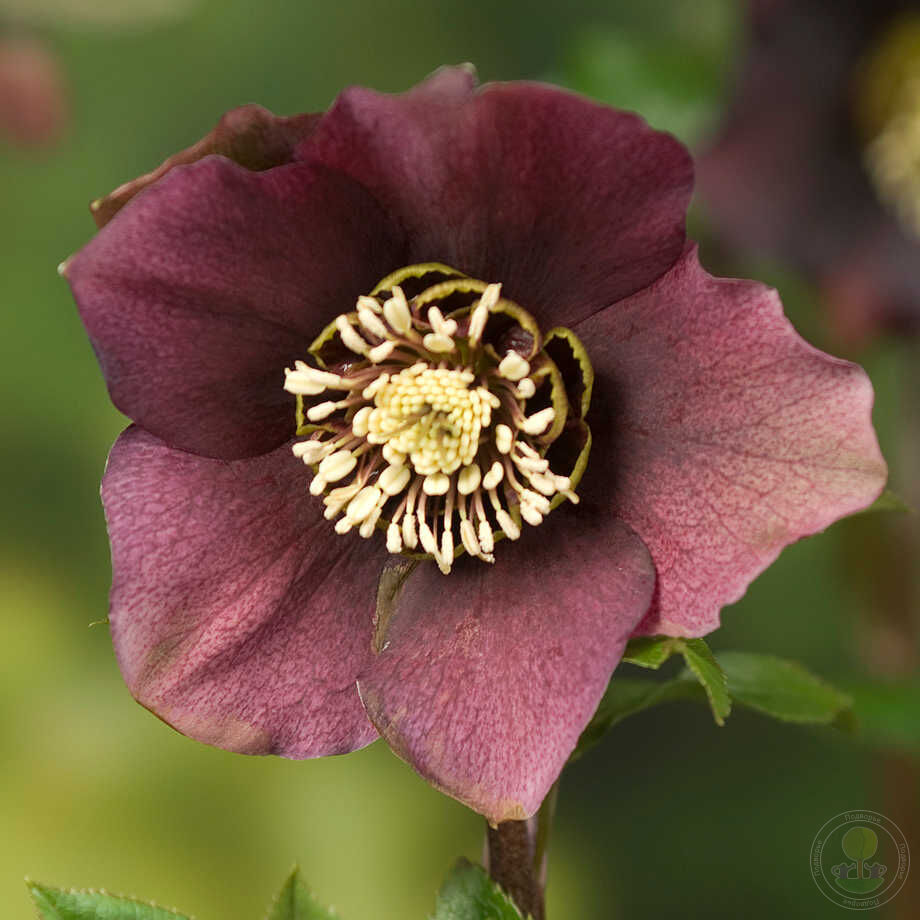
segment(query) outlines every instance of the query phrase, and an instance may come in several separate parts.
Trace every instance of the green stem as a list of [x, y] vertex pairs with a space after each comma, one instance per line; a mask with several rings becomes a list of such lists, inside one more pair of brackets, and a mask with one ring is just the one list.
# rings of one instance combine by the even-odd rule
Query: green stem
[[485, 849], [485, 863], [490, 876], [516, 903], [524, 915], [537, 920], [545, 920], [545, 895], [548, 841], [558, 790], [558, 781], [551, 789], [537, 813], [527, 820], [504, 822], [494, 827], [488, 825]]

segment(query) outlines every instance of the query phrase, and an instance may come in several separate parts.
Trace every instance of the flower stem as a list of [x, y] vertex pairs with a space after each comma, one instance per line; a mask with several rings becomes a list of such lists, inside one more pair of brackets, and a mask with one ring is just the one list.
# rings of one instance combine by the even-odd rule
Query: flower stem
[[558, 791], [558, 781], [552, 788], [537, 813], [527, 820], [504, 822], [494, 827], [488, 825], [485, 847], [485, 865], [492, 879], [513, 899], [524, 915], [537, 920], [545, 920], [545, 894], [548, 839]]

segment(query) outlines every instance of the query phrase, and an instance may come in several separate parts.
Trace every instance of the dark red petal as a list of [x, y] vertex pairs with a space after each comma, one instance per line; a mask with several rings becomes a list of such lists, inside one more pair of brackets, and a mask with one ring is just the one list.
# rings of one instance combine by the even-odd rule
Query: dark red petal
[[590, 422], [595, 442], [579, 491], [586, 500], [600, 501], [637, 531], [650, 549], [659, 577], [657, 602], [639, 632], [699, 636], [717, 628], [719, 608], [740, 598], [751, 580], [774, 560], [784, 546], [872, 503], [885, 483], [886, 471], [871, 424], [872, 389], [866, 374], [857, 366], [822, 353], [802, 340], [784, 317], [777, 293], [757, 283], [713, 278], [700, 267], [694, 248], [658, 283], [575, 327], [594, 364], [596, 379]]
[[295, 147], [311, 134], [321, 114], [306, 114], [290, 117], [280, 117], [259, 105], [251, 104], [233, 109], [225, 113], [211, 132], [193, 145], [169, 157], [156, 169], [121, 185], [108, 195], [93, 202], [91, 208], [96, 223], [101, 228], [137, 193], [161, 178], [175, 166], [193, 163], [211, 154], [223, 155], [249, 170], [260, 171], [292, 162]]
[[596, 708], [628, 638], [648, 607], [656, 577], [647, 551], [637, 536], [611, 517], [559, 509], [534, 533], [527, 527], [518, 543], [502, 542], [496, 548], [495, 568], [463, 556], [446, 578], [426, 562], [407, 580], [387, 629], [382, 651], [359, 679], [359, 692], [372, 720], [395, 751], [432, 784], [496, 822], [528, 816], [538, 808]]
[[286, 446], [267, 456], [234, 462], [205, 459], [171, 449], [143, 430], [129, 427], [111, 451], [102, 489], [114, 561], [110, 624], [122, 675], [136, 699], [178, 730], [205, 743], [244, 753], [273, 753], [298, 759], [349, 751], [368, 744], [376, 735], [358, 700], [354, 679], [369, 657], [378, 572], [386, 555], [379, 542], [337, 536], [322, 516], [322, 504], [306, 492], [307, 471]]
[[372, 191], [385, 207], [402, 220], [409, 237], [412, 261], [442, 261], [483, 280], [504, 282], [506, 294], [534, 313], [543, 326], [571, 324], [609, 303], [646, 286], [674, 264], [684, 245], [684, 216], [692, 185], [692, 164], [685, 149], [671, 137], [651, 130], [638, 118], [546, 85], [520, 83], [488, 85], [475, 94], [458, 79], [451, 93], [443, 90], [444, 73], [401, 97], [359, 89], [344, 91], [301, 151], [352, 176]]
[[208, 456], [233, 458], [266, 452], [294, 434], [294, 400], [282, 390], [285, 366], [302, 357], [314, 336], [337, 314], [352, 309], [356, 298], [403, 261], [399, 237], [371, 197], [351, 180], [321, 167], [296, 164], [256, 174], [220, 157], [210, 157], [190, 166], [178, 167], [138, 197], [65, 265], [66, 273], [117, 408], [172, 446]]

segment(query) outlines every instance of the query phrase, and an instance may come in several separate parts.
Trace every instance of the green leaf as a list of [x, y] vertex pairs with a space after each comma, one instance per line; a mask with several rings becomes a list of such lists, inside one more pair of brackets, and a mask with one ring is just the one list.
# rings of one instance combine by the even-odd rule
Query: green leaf
[[334, 920], [338, 916], [336, 912], [329, 908], [325, 908], [318, 903], [300, 877], [299, 869], [295, 868], [282, 887], [271, 908], [267, 920]]
[[583, 732], [569, 762], [574, 761], [596, 745], [607, 731], [627, 717], [657, 705], [682, 700], [693, 700], [705, 703], [707, 699], [703, 689], [695, 678], [688, 675], [662, 682], [641, 678], [632, 678], [617, 676], [610, 683], [593, 718]]
[[510, 898], [504, 893], [482, 868], [461, 859], [444, 884], [437, 897], [436, 908], [431, 920], [522, 920], [522, 915]]
[[850, 516], [852, 517], [879, 512], [892, 512], [913, 513], [913, 509], [899, 496], [891, 490], [886, 489], [870, 506]]
[[665, 636], [653, 636], [636, 638], [629, 641], [623, 654], [622, 661], [642, 667], [652, 669], [657, 669], [670, 658], [672, 654], [680, 650], [683, 640]]
[[110, 894], [101, 890], [66, 890], [49, 887], [27, 880], [26, 884], [42, 920], [190, 920], [189, 916], [148, 903]]
[[731, 699], [728, 691], [725, 674], [706, 643], [701, 639], [680, 640], [682, 645], [680, 649], [687, 666], [704, 688], [716, 723], [721, 726], [731, 711]]
[[804, 724], [835, 724], [844, 728], [852, 706], [852, 698], [815, 676], [798, 663], [767, 655], [742, 652], [722, 652], [718, 658], [727, 678], [729, 694], [738, 703], [782, 721]]

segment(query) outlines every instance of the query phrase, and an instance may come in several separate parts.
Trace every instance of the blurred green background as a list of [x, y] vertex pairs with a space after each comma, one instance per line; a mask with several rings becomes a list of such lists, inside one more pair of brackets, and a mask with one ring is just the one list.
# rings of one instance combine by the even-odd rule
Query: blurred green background
[[[101, 26], [107, 16], [78, 15], [82, 0], [42, 0], [35, 33], [53, 48], [66, 79], [71, 116], [66, 138], [50, 151], [0, 150], [0, 196], [5, 216], [0, 262], [3, 440], [0, 545], [0, 916], [32, 917], [22, 877], [65, 886], [93, 886], [158, 900], [206, 920], [258, 919], [294, 862], [319, 894], [348, 920], [421, 920], [432, 908], [435, 890], [457, 855], [481, 856], [482, 819], [430, 789], [380, 743], [352, 756], [300, 763], [232, 755], [184, 739], [133, 703], [118, 674], [104, 624], [110, 562], [97, 488], [107, 449], [125, 422], [110, 404], [67, 288], [54, 267], [94, 232], [86, 203], [203, 135], [226, 108], [255, 100], [282, 114], [325, 108], [340, 88], [355, 83], [402, 91], [442, 63], [475, 61], [483, 79], [547, 78], [645, 114], [652, 123], [699, 145], [717, 119], [730, 79], [740, 20], [739, 6], [726, 0], [675, 0], [465, 1], [282, 0], [260, 6], [248, 0], [169, 1], [169, 16]], [[892, 812], [889, 760], [860, 740], [774, 724], [739, 712], [720, 730], [703, 710], [679, 704], [625, 722], [565, 776], [552, 845], [548, 904], [550, 918], [838, 917], [840, 909], [819, 894], [809, 876], [808, 849], [821, 824], [844, 809], [875, 809], [906, 825], [910, 816]], [[711, 644], [795, 657], [845, 686], [861, 680], [866, 593], [852, 582], [854, 545], [887, 554], [888, 526], [858, 518], [793, 547], [729, 610]], [[862, 355], [877, 386], [879, 435], [889, 456], [896, 434], [905, 346], [889, 340]], [[777, 265], [718, 266], [706, 256], [704, 215], [695, 216], [705, 263], [724, 272], [745, 271], [776, 283], [803, 334], [820, 344], [825, 334], [811, 289]], [[917, 872], [899, 897], [905, 906], [920, 882]], [[892, 455], [894, 488], [905, 475]], [[31, 7], [15, 2], [20, 20]]]

